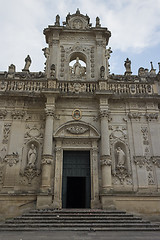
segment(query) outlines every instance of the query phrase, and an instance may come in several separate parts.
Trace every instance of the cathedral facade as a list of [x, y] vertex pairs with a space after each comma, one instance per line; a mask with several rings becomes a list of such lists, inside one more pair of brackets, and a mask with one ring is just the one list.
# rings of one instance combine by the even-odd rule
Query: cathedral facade
[[81, 14], [78, 9], [75, 14], [68, 14], [62, 26], [58, 14], [54, 25], [50, 25], [44, 30], [47, 46], [43, 50], [46, 59], [44, 72], [30, 72], [31, 58], [27, 56], [22, 72], [16, 72], [16, 68], [12, 63], [9, 67], [7, 72], [0, 72], [0, 185], [1, 216], [6, 217], [14, 216], [34, 208], [89, 208], [114, 209], [143, 214], [160, 214], [160, 123], [159, 110], [160, 104], [159, 89], [160, 70], [157, 74], [151, 63], [151, 70], [139, 68], [138, 75], [132, 75], [131, 68], [131, 61], [127, 58], [124, 65], [126, 70], [124, 75], [109, 74], [109, 61], [111, 49], [107, 47], [111, 32], [106, 28], [101, 27], [100, 18], [96, 18], [96, 26], [92, 27], [89, 16]]

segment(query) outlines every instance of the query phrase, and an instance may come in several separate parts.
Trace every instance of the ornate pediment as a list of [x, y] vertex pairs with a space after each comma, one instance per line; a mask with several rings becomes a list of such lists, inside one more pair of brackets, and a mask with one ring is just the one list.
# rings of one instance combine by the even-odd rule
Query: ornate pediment
[[86, 16], [82, 14], [81, 14], [79, 9], [77, 9], [76, 13], [71, 15], [70, 14], [70, 13], [67, 15], [65, 25], [66, 23], [66, 28], [68, 28], [78, 30], [87, 29], [91, 27], [90, 20], [90, 19], [86, 14]]
[[91, 125], [87, 123], [85, 123], [81, 121], [78, 122], [72, 121], [63, 125], [58, 128], [54, 135], [55, 138], [80, 138], [78, 137], [90, 139], [91, 138], [100, 138], [100, 134], [98, 132], [96, 128]]

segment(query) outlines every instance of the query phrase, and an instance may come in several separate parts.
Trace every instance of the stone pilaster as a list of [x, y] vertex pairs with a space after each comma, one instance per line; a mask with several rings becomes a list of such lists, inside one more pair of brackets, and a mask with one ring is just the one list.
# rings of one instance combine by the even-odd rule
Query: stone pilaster
[[109, 113], [108, 100], [107, 98], [104, 98], [100, 99], [100, 113], [101, 129], [101, 153], [102, 179], [102, 192], [106, 192], [110, 191], [112, 187], [111, 172], [111, 162], [110, 151], [109, 134], [108, 127]]
[[46, 109], [45, 108], [46, 116], [45, 130], [44, 137], [43, 150], [42, 161], [42, 180], [41, 191], [44, 192], [50, 192], [51, 190], [51, 171], [53, 171], [52, 167], [53, 165], [54, 156], [53, 155], [53, 126], [54, 118], [55, 102], [55, 98], [50, 96], [47, 98]]

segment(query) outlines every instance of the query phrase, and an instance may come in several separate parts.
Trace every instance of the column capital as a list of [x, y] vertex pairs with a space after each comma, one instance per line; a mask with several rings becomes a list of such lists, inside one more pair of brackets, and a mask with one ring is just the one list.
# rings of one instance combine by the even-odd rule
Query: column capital
[[48, 165], [52, 164], [53, 160], [53, 156], [48, 154], [44, 154], [42, 157], [42, 161], [41, 164], [44, 165]]
[[54, 117], [54, 109], [48, 108], [45, 109], [46, 116], [50, 116]]
[[102, 118], [109, 118], [110, 112], [109, 110], [105, 110], [101, 109], [99, 112], [99, 117]]
[[102, 166], [104, 166], [102, 165], [111, 166], [112, 161], [111, 160], [111, 156], [109, 155], [102, 155], [100, 159], [100, 162]]

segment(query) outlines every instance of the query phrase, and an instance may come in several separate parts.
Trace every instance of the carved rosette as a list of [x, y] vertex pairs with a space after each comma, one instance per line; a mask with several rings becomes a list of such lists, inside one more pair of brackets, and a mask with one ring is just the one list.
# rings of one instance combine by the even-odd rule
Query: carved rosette
[[0, 119], [4, 119], [6, 117], [7, 113], [7, 111], [5, 110], [0, 110]]
[[41, 164], [44, 165], [48, 165], [52, 164], [53, 160], [53, 156], [49, 155], [43, 155]]
[[20, 172], [20, 175], [27, 178], [28, 180], [28, 184], [31, 184], [33, 178], [38, 177], [40, 175], [41, 171], [35, 167], [27, 166], [24, 171], [25, 172]]
[[11, 114], [12, 118], [16, 120], [16, 119], [19, 120], [20, 120], [24, 117], [25, 113], [26, 112], [22, 111], [14, 110], [16, 111], [12, 111]]
[[153, 164], [159, 168], [160, 168], [160, 156], [155, 156], [151, 157], [151, 159], [153, 163]]
[[66, 128], [67, 131], [73, 134], [82, 134], [89, 130], [89, 128], [87, 127], [82, 126], [78, 125], [75, 125], [77, 126], [73, 126]]
[[7, 154], [3, 160], [3, 162], [5, 162], [11, 167], [19, 162], [19, 154], [17, 153], [12, 152], [14, 153], [10, 154]]
[[157, 120], [158, 118], [158, 113], [147, 113], [145, 114], [147, 121]]
[[133, 159], [134, 159], [134, 163], [140, 167], [141, 168], [145, 165], [146, 161], [146, 157], [144, 156], [134, 156]]
[[100, 162], [102, 166], [111, 166], [112, 162], [111, 160], [111, 156], [107, 155], [103, 155], [102, 157], [101, 155]]

